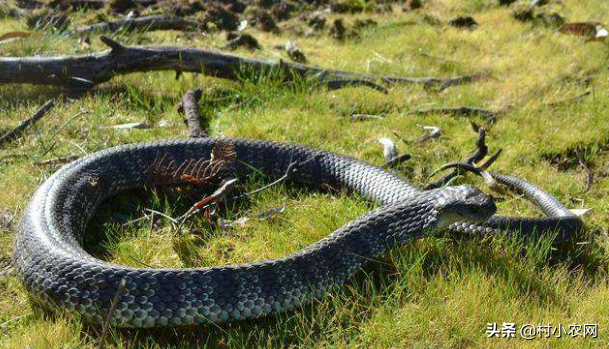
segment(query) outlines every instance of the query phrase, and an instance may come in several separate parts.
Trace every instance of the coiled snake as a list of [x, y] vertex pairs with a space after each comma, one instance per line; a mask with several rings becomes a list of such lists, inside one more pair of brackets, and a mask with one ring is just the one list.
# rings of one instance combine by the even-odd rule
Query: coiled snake
[[87, 224], [102, 200], [119, 192], [132, 188], [162, 184], [151, 180], [150, 169], [159, 157], [166, 157], [177, 163], [208, 157], [218, 139], [201, 139], [121, 146], [96, 153], [67, 165], [54, 174], [36, 191], [21, 220], [16, 238], [14, 260], [19, 277], [30, 293], [44, 305], [52, 308], [57, 307], [80, 314], [86, 322], [103, 323], [122, 279], [126, 280], [125, 292], [120, 298], [110, 322], [113, 326], [140, 327], [175, 326], [256, 318], [296, 307], [311, 298], [321, 296], [330, 288], [343, 282], [372, 259], [410, 239], [422, 236], [430, 230], [449, 226], [456, 231], [470, 233], [494, 233], [500, 229], [521, 227], [525, 232], [538, 227], [564, 227], [562, 222], [567, 222], [565, 234], [577, 228], [580, 221], [558, 202], [532, 185], [507, 176], [499, 179], [522, 191], [541, 205], [550, 218], [524, 219], [492, 217], [496, 208], [491, 198], [471, 186], [450, 187], [422, 192], [396, 175], [352, 158], [303, 147], [262, 141], [231, 139], [222, 141], [232, 144], [239, 160], [235, 169], [238, 178], [249, 176], [254, 169], [274, 178], [282, 176], [293, 163], [298, 164], [289, 178], [318, 188], [324, 185], [347, 188], [384, 206], [346, 225], [309, 247], [280, 259], [245, 265], [196, 269], [144, 269], [115, 265], [96, 259], [83, 250], [80, 243]]

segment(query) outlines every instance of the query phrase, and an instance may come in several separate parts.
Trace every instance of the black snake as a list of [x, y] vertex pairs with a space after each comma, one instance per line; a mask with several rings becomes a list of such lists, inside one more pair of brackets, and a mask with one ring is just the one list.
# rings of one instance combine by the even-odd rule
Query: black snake
[[470, 186], [450, 187], [422, 192], [396, 175], [355, 159], [299, 146], [252, 140], [226, 139], [234, 148], [238, 161], [234, 169], [236, 177], [243, 178], [258, 170], [272, 178], [279, 178], [295, 163], [289, 179], [315, 187], [329, 186], [347, 188], [384, 206], [346, 225], [309, 247], [280, 259], [244, 265], [195, 269], [146, 269], [114, 265], [94, 258], [81, 248], [81, 240], [88, 222], [101, 202], [106, 198], [127, 189], [161, 184], [150, 178], [150, 170], [160, 157], [179, 163], [208, 157], [218, 140], [207, 138], [201, 139], [120, 146], [93, 154], [67, 165], [54, 174], [37, 190], [27, 208], [19, 226], [15, 244], [14, 262], [20, 279], [34, 298], [50, 308], [58, 307], [81, 315], [86, 322], [102, 324], [123, 279], [127, 283], [109, 322], [114, 326], [137, 327], [175, 326], [256, 318], [293, 308], [343, 282], [369, 261], [410, 239], [422, 236], [431, 230], [449, 226], [455, 231], [471, 233], [493, 233], [505, 228], [521, 228], [526, 232], [536, 228], [562, 228], [566, 235], [582, 225], [580, 221], [557, 201], [534, 186], [512, 177], [504, 176], [498, 179], [515, 187], [541, 205], [550, 218], [524, 219], [493, 217], [495, 206], [490, 197]]

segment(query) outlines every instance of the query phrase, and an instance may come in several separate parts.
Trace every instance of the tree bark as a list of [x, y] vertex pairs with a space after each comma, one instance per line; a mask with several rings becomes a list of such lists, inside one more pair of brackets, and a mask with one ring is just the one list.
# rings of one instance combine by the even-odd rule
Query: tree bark
[[202, 91], [199, 89], [188, 91], [183, 97], [181, 101], [181, 109], [185, 116], [184, 120], [187, 125], [188, 129], [188, 138], [199, 138], [208, 136], [203, 127], [203, 119], [199, 107], [198, 103], [202, 95]]

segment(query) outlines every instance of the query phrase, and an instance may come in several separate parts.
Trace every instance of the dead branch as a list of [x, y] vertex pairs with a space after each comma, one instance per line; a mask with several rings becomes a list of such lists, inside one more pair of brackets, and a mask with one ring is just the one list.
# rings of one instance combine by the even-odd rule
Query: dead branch
[[58, 157], [46, 160], [39, 161], [35, 161], [33, 165], [42, 166], [47, 166], [54, 167], [68, 163], [77, 159], [81, 156], [78, 155], [68, 155], [70, 156]]
[[353, 115], [349, 116], [349, 120], [352, 122], [364, 121], [369, 120], [380, 120], [384, 119], [384, 116], [367, 114], [351, 114]]
[[332, 80], [324, 83], [329, 90], [335, 90], [342, 89], [348, 87], [357, 87], [362, 86], [371, 88], [376, 90], [384, 94], [388, 94], [388, 90], [385, 88], [377, 84], [370, 81], [364, 80]]
[[188, 91], [184, 96], [183, 96], [180, 109], [184, 112], [185, 117], [184, 121], [188, 127], [188, 138], [195, 138], [208, 137], [207, 133], [203, 130], [203, 120], [200, 111], [198, 103], [202, 96], [202, 91], [198, 89]]
[[422, 84], [424, 87], [429, 89], [436, 88], [438, 92], [442, 91], [450, 87], [470, 83], [489, 77], [489, 74], [485, 73], [478, 73], [470, 75], [457, 76], [446, 78], [439, 78], [423, 77], [419, 78], [413, 77], [408, 78], [394, 77], [382, 77], [383, 81], [389, 84], [402, 84], [406, 83], [413, 84]]
[[[278, 72], [284, 80], [294, 80], [311, 79], [325, 83], [337, 80], [373, 81], [378, 80], [388, 84], [441, 84], [447, 82], [455, 83], [455, 78], [443, 79], [438, 78], [396, 77], [363, 74], [327, 69], [296, 63], [241, 57], [222, 52], [183, 47], [147, 46], [125, 46], [103, 35], [101, 39], [111, 50], [89, 55], [71, 56], [0, 57], [0, 83], [14, 84], [19, 83], [53, 85], [83, 90], [89, 89], [97, 84], [105, 82], [118, 75], [140, 72], [167, 70], [181, 72], [203, 73], [207, 75], [227, 79], [238, 80], [244, 71], [260, 74]], [[458, 78], [461, 83], [474, 80]]]
[[113, 317], [119, 302], [123, 295], [126, 289], [127, 281], [125, 278], [122, 278], [119, 283], [116, 293], [103, 325], [101, 334], [99, 338], [99, 344], [98, 348], [103, 349], [105, 340], [109, 329], [111, 318]]
[[452, 107], [432, 108], [426, 109], [414, 110], [408, 113], [410, 115], [415, 115], [420, 116], [434, 114], [452, 115], [465, 116], [471, 116], [480, 115], [484, 116], [490, 120], [494, 120], [499, 112], [490, 110], [474, 107], [462, 106], [457, 107]]
[[413, 157], [409, 154], [403, 154], [395, 157], [388, 161], [380, 167], [385, 168], [394, 168], [407, 161], [411, 159]]
[[[61, 9], [65, 10], [70, 9], [74, 10], [89, 9], [97, 9], [97, 10], [101, 9], [106, 5], [106, 1], [100, 0], [54, 0], [47, 4], [49, 7]], [[41, 4], [45, 7], [46, 5]]]
[[[488, 152], [488, 148], [485, 141], [486, 137], [486, 131], [484, 128], [480, 128], [478, 137], [475, 144], [476, 146], [476, 152], [467, 158], [466, 162], [464, 163], [472, 165], [479, 162], [487, 156]], [[458, 170], [453, 170], [452, 172], [436, 181], [428, 184], [423, 188], [426, 190], [433, 189], [441, 187], [445, 185], [451, 181], [455, 177], [459, 174]], [[485, 164], [485, 169], [496, 160], [500, 153], [493, 156], [492, 162]]]
[[570, 103], [579, 102], [587, 96], [591, 94], [591, 90], [590, 92], [589, 90], [582, 93], [572, 97], [566, 99], [553, 102], [547, 104], [547, 107], [553, 108], [561, 105]]
[[585, 188], [582, 193], [588, 192], [591, 188], [594, 183], [594, 173], [587, 161], [585, 160], [581, 151], [578, 147], [577, 149], [576, 147], [575, 152], [579, 165], [586, 171], [587, 175], [587, 179]]
[[200, 210], [207, 207], [212, 204], [214, 204], [223, 199], [228, 193], [232, 191], [238, 179], [234, 178], [224, 180], [220, 187], [216, 191], [210, 195], [195, 203], [184, 215], [180, 217], [180, 221], [179, 226], [181, 226], [185, 221], [196, 213]]
[[496, 152], [490, 157], [482, 164], [479, 167], [478, 165], [479, 168], [484, 170], [489, 168], [499, 157], [502, 153], [502, 149], [500, 149]]
[[49, 100], [39, 109], [36, 112], [33, 116], [27, 119], [0, 137], [0, 147], [7, 143], [12, 141], [19, 137], [27, 128], [34, 124], [38, 121], [55, 106], [55, 102], [53, 100]]
[[435, 175], [437, 173], [443, 171], [447, 169], [454, 168], [459, 174], [461, 170], [474, 173], [480, 176], [484, 179], [485, 184], [492, 190], [502, 195], [506, 194], [503, 189], [495, 179], [493, 175], [483, 169], [472, 164], [466, 163], [461, 163], [458, 162], [454, 163], [449, 163], [442, 166], [433, 172], [431, 176]]
[[482, 160], [488, 153], [488, 148], [486, 144], [486, 131], [483, 127], [479, 131], [478, 137], [475, 143], [476, 148], [476, 152], [466, 160], [466, 163], [473, 164], [478, 162]]
[[68, 36], [75, 35], [83, 35], [91, 33], [112, 33], [120, 31], [126, 32], [130, 32], [138, 30], [152, 31], [163, 30], [178, 30], [182, 31], [195, 30], [199, 30], [203, 28], [203, 24], [195, 21], [188, 20], [175, 16], [157, 16], [150, 16], [130, 18], [125, 18], [117, 20], [97, 23], [75, 29], [66, 33]]

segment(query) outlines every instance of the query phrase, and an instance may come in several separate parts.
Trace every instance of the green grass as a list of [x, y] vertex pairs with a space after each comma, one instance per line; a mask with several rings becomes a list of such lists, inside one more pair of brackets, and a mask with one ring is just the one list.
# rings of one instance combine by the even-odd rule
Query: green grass
[[[466, 158], [472, 151], [476, 137], [467, 119], [442, 115], [408, 116], [411, 109], [465, 105], [497, 109], [516, 103], [490, 130], [487, 141], [492, 151], [505, 150], [493, 169], [526, 178], [551, 193], [572, 208], [593, 208], [585, 218], [589, 231], [569, 246], [553, 246], [551, 239], [453, 237], [443, 234], [412, 242], [371, 265], [341, 289], [300, 309], [259, 321], [167, 331], [111, 331], [105, 348], [374, 347], [606, 347], [609, 343], [609, 299], [607, 238], [609, 181], [606, 168], [609, 155], [607, 44], [557, 33], [554, 28], [517, 22], [510, 15], [510, 9], [485, 1], [429, 0], [421, 11], [407, 13], [346, 15], [348, 24], [359, 18], [372, 18], [380, 24], [363, 32], [359, 38], [338, 42], [326, 35], [302, 38], [289, 30], [279, 35], [254, 32], [265, 49], [257, 52], [237, 51], [243, 55], [271, 58], [286, 57], [272, 47], [295, 39], [314, 65], [353, 71], [412, 76], [449, 76], [487, 71], [493, 78], [436, 93], [415, 85], [394, 87], [387, 96], [363, 87], [332, 91], [303, 85], [287, 86], [268, 77], [253, 81], [231, 82], [188, 74], [176, 81], [172, 72], [135, 74], [114, 79], [80, 100], [63, 101], [25, 136], [0, 152], [0, 206], [20, 215], [36, 187], [57, 169], [35, 163], [60, 156], [88, 154], [117, 144], [186, 137], [186, 129], [175, 106], [186, 90], [199, 87], [205, 91], [201, 109], [210, 117], [209, 128], [213, 136], [246, 137], [304, 144], [348, 155], [376, 164], [384, 162], [377, 138], [392, 137], [400, 151], [414, 156], [401, 175], [415, 183], [426, 183], [428, 174], [443, 163]], [[208, 228], [203, 219], [195, 219], [188, 234], [176, 238], [168, 221], [158, 217], [125, 226], [116, 223], [117, 212], [137, 219], [145, 206], [177, 216], [190, 201], [166, 202], [162, 196], [122, 197], [107, 204], [89, 231], [98, 237], [87, 243], [93, 254], [113, 262], [135, 266], [180, 267], [232, 264], [278, 257], [300, 249], [371, 209], [373, 205], [346, 193], [317, 193], [280, 185], [233, 206], [222, 217], [232, 219], [286, 205], [285, 212], [272, 219], [229, 231]], [[15, 276], [0, 279], [0, 348], [96, 348], [99, 329], [88, 328], [71, 316], [44, 313], [32, 304]], [[598, 339], [486, 339], [486, 323], [547, 324], [598, 323]], [[55, 88], [24, 86], [0, 86], [0, 129], [7, 130], [29, 116], [48, 99], [59, 95]], [[96, 37], [92, 37], [92, 47], [81, 47], [78, 40], [55, 36], [36, 36], [0, 45], [0, 55], [79, 54], [105, 49]], [[190, 45], [205, 48], [223, 47], [223, 33], [190, 37], [179, 32], [155, 32], [119, 37], [122, 42]], [[560, 12], [571, 21], [601, 21], [609, 16], [609, 3], [566, 0]], [[427, 15], [446, 22], [458, 15], [473, 15], [480, 25], [473, 32], [429, 23]], [[534, 207], [517, 197], [498, 204], [502, 213], [514, 215], [540, 215]], [[441, 126], [445, 135], [424, 144], [400, 142], [392, 132], [414, 141], [423, 134], [420, 124]], [[596, 173], [593, 189], [584, 193], [586, 173], [573, 157], [576, 149], [580, 149]], [[158, 123], [162, 120], [170, 125], [146, 130], [113, 130], [110, 126], [130, 122]], [[0, 232], [0, 257], [11, 257], [14, 232], [4, 227]], [[383, 114], [385, 119], [354, 124], [342, 118], [355, 113]], [[18, 20], [1, 18], [0, 33], [27, 28]], [[549, 105], [586, 91], [592, 93], [577, 103]], [[140, 210], [125, 210], [125, 202], [136, 203]], [[83, 23], [85, 14], [77, 14], [72, 23]], [[581, 77], [595, 73], [591, 82], [581, 83]], [[261, 186], [260, 182], [245, 183], [246, 190]], [[482, 181], [469, 177], [462, 180], [482, 185]]]

